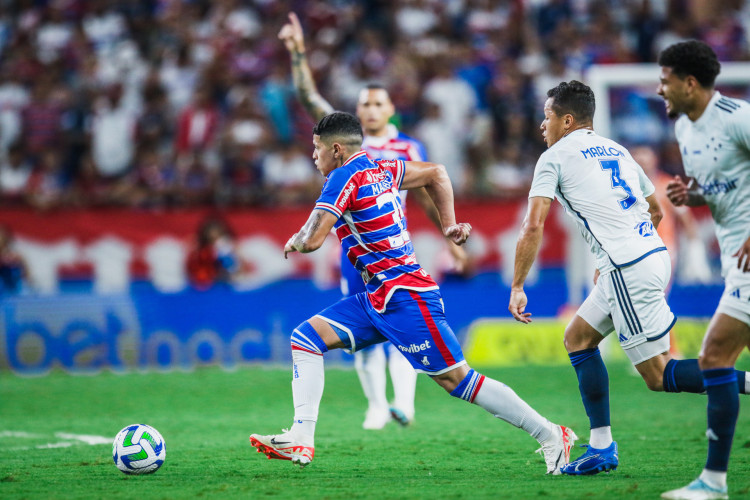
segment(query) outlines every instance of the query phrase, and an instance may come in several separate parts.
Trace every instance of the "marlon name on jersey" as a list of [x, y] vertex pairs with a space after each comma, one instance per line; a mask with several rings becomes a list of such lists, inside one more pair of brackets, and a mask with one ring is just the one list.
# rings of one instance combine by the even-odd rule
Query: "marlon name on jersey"
[[585, 159], [589, 158], [600, 157], [610, 157], [625, 156], [622, 152], [616, 148], [612, 147], [595, 146], [580, 151]]

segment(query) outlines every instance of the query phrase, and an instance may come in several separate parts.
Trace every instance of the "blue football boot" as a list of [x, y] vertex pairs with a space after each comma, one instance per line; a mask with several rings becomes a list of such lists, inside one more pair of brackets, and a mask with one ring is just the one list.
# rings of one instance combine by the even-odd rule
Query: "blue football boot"
[[616, 470], [619, 463], [617, 443], [613, 441], [611, 445], [604, 449], [600, 449], [594, 448], [589, 445], [581, 445], [587, 448], [586, 452], [577, 459], [560, 468], [563, 474], [574, 475], [590, 475], [605, 471], [607, 472]]

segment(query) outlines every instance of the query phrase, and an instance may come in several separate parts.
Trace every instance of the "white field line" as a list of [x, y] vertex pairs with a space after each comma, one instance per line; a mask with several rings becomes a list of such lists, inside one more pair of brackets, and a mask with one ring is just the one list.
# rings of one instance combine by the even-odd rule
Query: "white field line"
[[[66, 441], [51, 442], [33, 446], [6, 448], [4, 449], [8, 451], [21, 451], [33, 449], [48, 449], [65, 448], [80, 444], [95, 445], [111, 444], [113, 439], [108, 437], [92, 435], [84, 435], [61, 432], [55, 432], [53, 436]], [[30, 433], [22, 431], [0, 431], [0, 438], [8, 437], [17, 438], [40, 438], [44, 437], [43, 435]]]

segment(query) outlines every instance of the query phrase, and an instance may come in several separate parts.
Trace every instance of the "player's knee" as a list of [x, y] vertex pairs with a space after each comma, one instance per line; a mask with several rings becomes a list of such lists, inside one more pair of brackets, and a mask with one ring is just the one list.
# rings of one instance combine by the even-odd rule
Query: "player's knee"
[[322, 355], [324, 353], [328, 351], [328, 347], [316, 330], [307, 320], [299, 325], [294, 329], [290, 339], [291, 346], [293, 350], [300, 350]]
[[591, 349], [597, 347], [601, 339], [589, 334], [585, 331], [576, 327], [575, 323], [571, 322], [565, 329], [563, 341], [565, 347], [568, 353], [576, 352], [587, 349]]

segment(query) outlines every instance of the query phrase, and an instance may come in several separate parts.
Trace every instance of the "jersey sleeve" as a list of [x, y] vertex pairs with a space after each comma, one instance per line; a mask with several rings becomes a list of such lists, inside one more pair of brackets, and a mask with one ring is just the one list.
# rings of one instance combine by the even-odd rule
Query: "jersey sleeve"
[[640, 188], [643, 193], [644, 197], [651, 196], [656, 190], [654, 185], [651, 181], [647, 176], [641, 166], [636, 163], [636, 166], [639, 179]]
[[388, 171], [392, 174], [393, 178], [393, 186], [400, 190], [404, 178], [406, 167], [406, 163], [402, 160], [377, 160], [376, 163], [384, 170]]
[[534, 171], [534, 175], [531, 187], [529, 193], [529, 198], [534, 197], [544, 197], [554, 199], [556, 190], [559, 183], [559, 164], [553, 160], [552, 156], [548, 154], [542, 154], [538, 161]]
[[732, 113], [727, 125], [727, 132], [731, 138], [735, 141], [747, 151], [750, 152], [750, 105], [745, 105], [740, 107], [736, 112]]
[[322, 192], [315, 205], [315, 208], [325, 210], [332, 213], [338, 217], [341, 217], [345, 211], [349, 209], [352, 201], [356, 199], [358, 188], [353, 175], [348, 171], [339, 168], [330, 173], [323, 187]]

